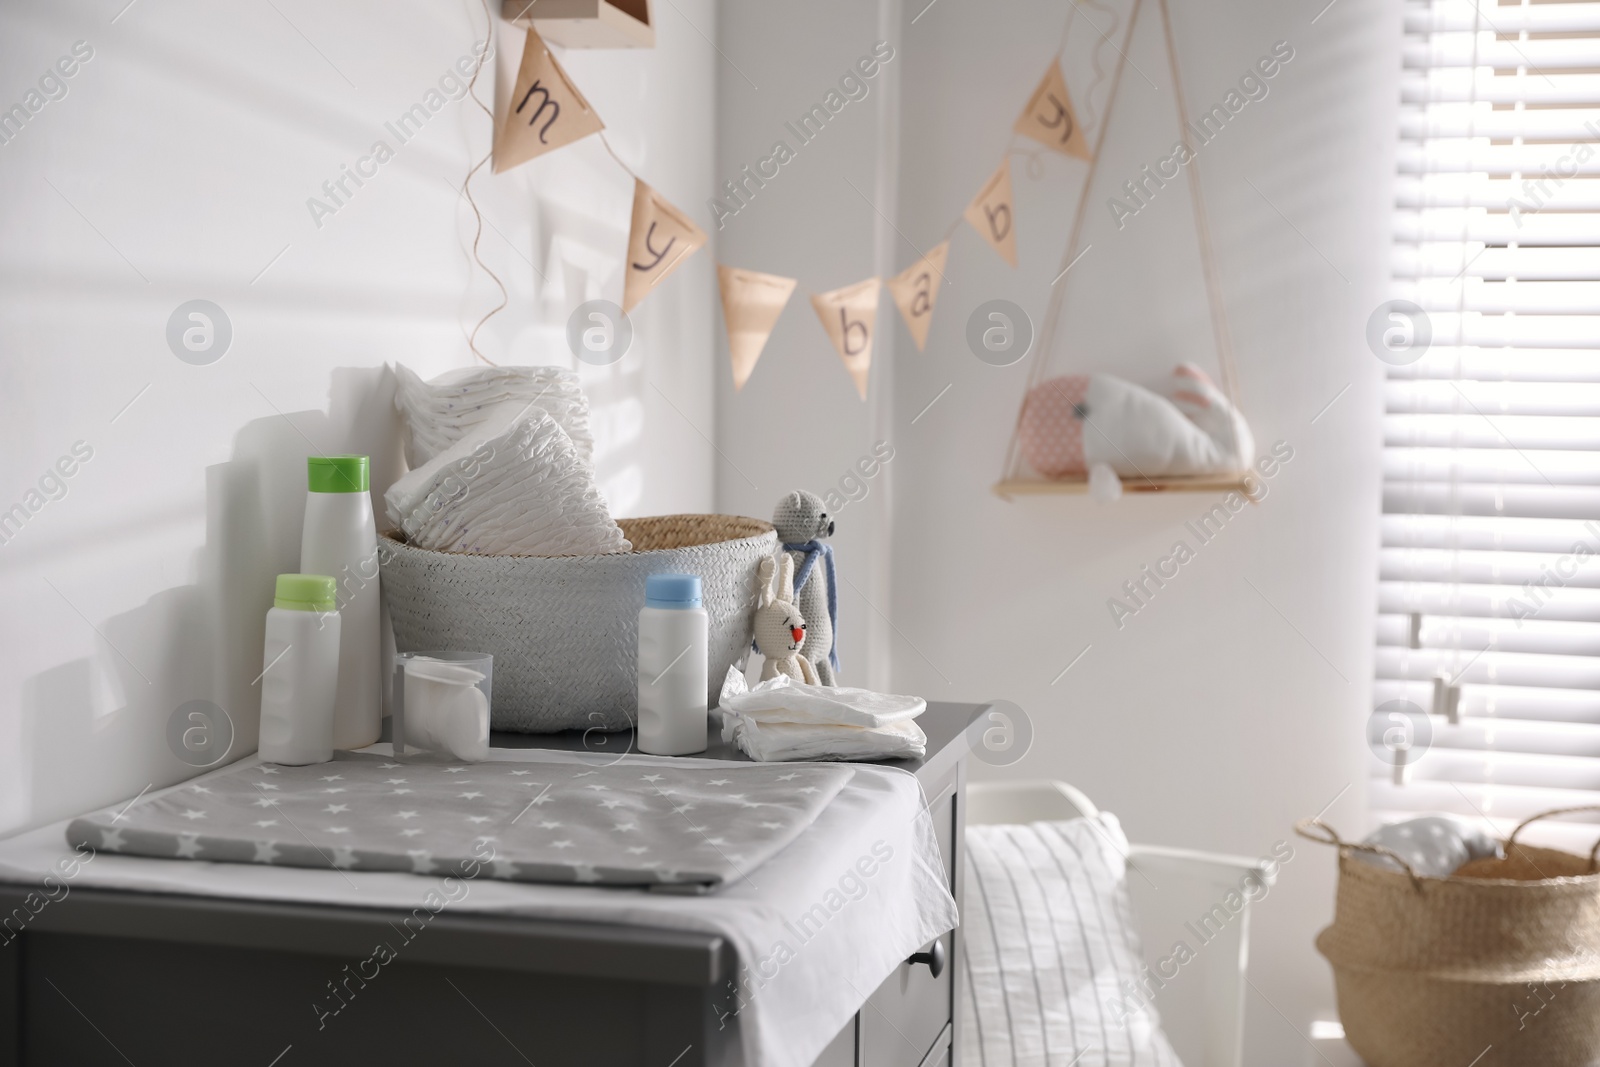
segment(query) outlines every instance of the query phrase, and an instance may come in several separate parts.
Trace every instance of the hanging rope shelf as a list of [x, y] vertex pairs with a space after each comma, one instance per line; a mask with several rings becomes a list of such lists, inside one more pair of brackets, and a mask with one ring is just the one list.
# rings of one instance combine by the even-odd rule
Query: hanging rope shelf
[[[1238, 376], [1220, 286], [1180, 71], [1178, 65], [1168, 0], [1157, 0], [1181, 133], [1180, 139], [1188, 159], [1187, 171], [1214, 343], [1217, 351], [1222, 390], [1231, 406], [1238, 411]], [[1023, 415], [1029, 394], [1046, 380], [1048, 360], [1064, 305], [1068, 281], [1065, 277], [1052, 290], [1038, 344], [1039, 359], [1031, 366], [1026, 390], [1009, 443], [1003, 475], [992, 490], [1007, 502], [1019, 496], [1088, 494], [1090, 485], [1086, 474], [1047, 478], [1030, 468], [1023, 457], [1021, 445]], [[1104, 113], [1096, 131], [1093, 149], [1062, 261], [1061, 272], [1064, 276], [1081, 255], [1087, 208], [1127, 63], [1127, 58], [1144, 0], [1133, 0], [1124, 47], [1120, 49]], [[1133, 493], [1238, 491], [1249, 497], [1246, 470], [1188, 475], [1122, 475], [1122, 491]]]
[[[1123, 480], [1121, 489], [1126, 493], [1201, 492], [1222, 492], [1237, 491], [1248, 497], [1251, 489], [1244, 472], [1218, 474], [1153, 476], [1149, 478], [1130, 477]], [[1019, 478], [1002, 480], [994, 484], [993, 492], [1007, 502], [1018, 496], [1045, 495], [1085, 495], [1090, 491], [1087, 478]]]

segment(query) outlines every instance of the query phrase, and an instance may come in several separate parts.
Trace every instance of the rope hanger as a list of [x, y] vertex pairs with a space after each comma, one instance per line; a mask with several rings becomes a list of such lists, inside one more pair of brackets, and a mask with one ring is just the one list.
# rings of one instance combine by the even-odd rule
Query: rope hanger
[[[1164, 41], [1180, 128], [1180, 140], [1188, 157], [1188, 180], [1214, 343], [1216, 347], [1222, 388], [1230, 404], [1238, 409], [1238, 375], [1201, 183], [1198, 156], [1191, 141], [1189, 117], [1176, 51], [1168, 0], [1158, 0]], [[1052, 287], [1038, 346], [1040, 357], [1030, 369], [1024, 397], [1044, 381], [1064, 305], [1067, 286], [1065, 276], [1083, 253], [1080, 248], [1087, 217], [1087, 209], [1128, 61], [1126, 50], [1119, 50], [1104, 114], [1095, 135], [1094, 146], [1061, 264], [1061, 273]], [[1008, 481], [1020, 477], [1021, 403], [1006, 455], [1004, 476]], [[1144, 0], [1133, 0], [1124, 44], [1131, 48]]]

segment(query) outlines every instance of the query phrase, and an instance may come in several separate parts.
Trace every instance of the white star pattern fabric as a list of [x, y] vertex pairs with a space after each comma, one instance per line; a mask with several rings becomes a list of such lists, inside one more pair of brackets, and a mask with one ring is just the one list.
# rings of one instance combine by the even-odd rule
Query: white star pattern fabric
[[[1488, 857], [1503, 858], [1504, 848], [1480, 826], [1447, 816], [1429, 816], [1386, 825], [1373, 832], [1362, 843], [1386, 848], [1402, 857], [1422, 877], [1445, 878], [1470, 861]], [[1355, 860], [1397, 871], [1402, 869], [1392, 858], [1354, 850], [1350, 855]]]
[[[751, 873], [708, 893], [659, 893], [601, 885], [517, 881], [515, 869], [489, 874], [504, 858], [503, 839], [490, 842], [501, 852], [482, 866], [470, 892], [448, 906], [454, 914], [706, 931], [725, 937], [740, 959], [761, 962], [781, 940], [795, 952], [756, 997], [741, 1000], [733, 989], [721, 991], [715, 1007], [747, 1063], [764, 1067], [808, 1067], [860, 1008], [860, 990], [875, 988], [911, 954], [954, 925], [956, 918], [927, 802], [914, 776], [898, 768], [859, 764], [842, 790], [822, 808], [813, 824], [754, 869], [756, 855], [727, 849], [730, 860]], [[83, 865], [72, 887], [300, 905], [414, 910], [439, 891], [443, 870], [428, 876], [321, 868], [210, 862], [208, 834], [216, 829], [217, 811], [207, 821], [176, 828], [201, 833], [202, 856], [194, 862], [136, 855], [115, 855], [96, 840], [97, 859]], [[0, 840], [0, 880], [33, 886], [73, 855], [65, 819]], [[530, 771], [501, 781], [550, 781], [548, 763], [564, 763], [569, 773], [616, 760], [577, 752], [546, 751], [494, 749], [490, 759], [458, 777], [482, 777], [481, 766]], [[707, 778], [734, 776], [727, 761], [629, 755], [621, 765], [638, 775], [699, 769]], [[864, 855], [879, 865], [860, 900], [840, 895], [840, 877], [858, 869]], [[279, 811], [247, 807], [249, 836], [261, 839], [256, 820], [278, 819], [273, 833], [303, 845]], [[110, 831], [118, 834], [141, 806], [165, 795], [186, 795], [192, 808], [212, 808], [179, 786], [148, 793]], [[821, 904], [831, 916], [819, 932], [796, 939], [792, 917], [815, 912]], [[288, 816], [303, 826], [328, 802], [314, 796], [315, 804], [284, 803]], [[283, 770], [248, 757], [233, 765], [277, 782]], [[632, 849], [657, 844], [647, 833], [618, 834]], [[455, 840], [502, 836], [495, 830], [463, 830]], [[758, 809], [740, 814], [756, 826], [773, 817]], [[516, 826], [543, 818], [547, 807], [527, 810]], [[412, 766], [395, 763], [384, 770], [406, 778]], [[341, 800], [359, 801], [367, 794], [357, 789]], [[802, 769], [792, 764], [769, 768], [785, 773]], [[405, 808], [422, 808], [422, 797], [413, 797]], [[550, 812], [552, 822], [567, 819], [565, 812]], [[404, 849], [432, 847], [413, 840]], [[667, 857], [646, 851], [636, 858]]]
[[[75, 819], [67, 826], [67, 843], [141, 856], [361, 871], [398, 871], [431, 877], [458, 872], [493, 855], [489, 876], [506, 880], [620, 886], [671, 887], [671, 892], [703, 891], [747, 875], [805, 830], [855, 773], [837, 764], [787, 770], [759, 765], [718, 768], [645, 766], [627, 761], [585, 770], [569, 762], [480, 763], [469, 766], [394, 762], [383, 756], [340, 752], [332, 763], [301, 767], [233, 766], [210, 772], [189, 788]], [[275, 818], [257, 818], [268, 807]]]

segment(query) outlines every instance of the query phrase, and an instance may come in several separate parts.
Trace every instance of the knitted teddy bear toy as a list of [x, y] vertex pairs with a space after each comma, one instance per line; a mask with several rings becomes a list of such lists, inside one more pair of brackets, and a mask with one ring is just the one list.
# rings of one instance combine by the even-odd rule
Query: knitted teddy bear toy
[[836, 647], [837, 619], [837, 584], [832, 546], [822, 540], [834, 534], [835, 524], [826, 512], [824, 502], [814, 493], [798, 489], [781, 499], [774, 512], [773, 523], [785, 551], [795, 566], [795, 600], [801, 615], [810, 623], [800, 655], [813, 665], [821, 686], [836, 686], [839, 666]]
[[[758, 573], [759, 593], [754, 622], [755, 645], [765, 658], [759, 680], [766, 681], [783, 674], [798, 682], [814, 685], [818, 684], [817, 674], [810, 662], [803, 658], [800, 651], [807, 637], [806, 622], [795, 604], [793, 587], [794, 563], [786, 554], [782, 559], [781, 574], [775, 556], [761, 559]], [[774, 577], [779, 579], [774, 589]]]

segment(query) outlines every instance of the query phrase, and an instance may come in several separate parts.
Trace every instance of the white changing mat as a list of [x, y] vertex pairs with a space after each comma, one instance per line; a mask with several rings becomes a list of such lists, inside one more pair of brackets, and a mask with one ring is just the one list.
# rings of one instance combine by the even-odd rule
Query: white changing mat
[[[956, 907], [945, 880], [933, 828], [915, 777], [899, 769], [857, 766], [851, 780], [805, 833], [745, 879], [704, 897], [664, 897], [637, 890], [522, 884], [479, 879], [451, 909], [716, 932], [729, 938], [739, 952], [742, 1005], [730, 992], [722, 1006], [726, 1024], [738, 1026], [747, 1067], [808, 1067], [869, 995], [907, 956], [956, 924]], [[402, 873], [341, 872], [129, 857], [102, 853], [81, 868], [70, 885], [352, 906], [413, 909], [439, 884], [433, 879]], [[0, 881], [38, 882], [68, 855], [64, 820], [0, 842]], [[490, 760], [521, 762], [536, 754], [539, 759], [605, 764], [616, 758], [557, 752], [495, 749]], [[639, 764], [728, 766], [718, 761], [628, 756]], [[799, 916], [811, 914], [806, 930], [814, 929], [817, 904], [829, 919], [803, 942], [794, 933]], [[862, 878], [856, 865], [865, 856], [876, 873]], [[388, 755], [388, 744], [362, 750]]]

